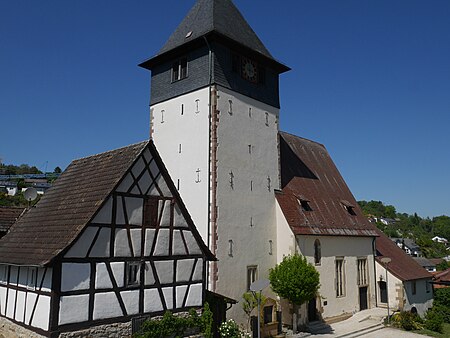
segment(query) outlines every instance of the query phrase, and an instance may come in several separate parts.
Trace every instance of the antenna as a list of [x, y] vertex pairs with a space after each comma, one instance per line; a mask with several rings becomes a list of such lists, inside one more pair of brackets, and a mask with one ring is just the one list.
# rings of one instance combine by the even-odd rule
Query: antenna
[[23, 194], [25, 199], [28, 201], [28, 207], [30, 207], [31, 202], [35, 200], [37, 197], [37, 190], [33, 187], [28, 187], [30, 188], [26, 188]]

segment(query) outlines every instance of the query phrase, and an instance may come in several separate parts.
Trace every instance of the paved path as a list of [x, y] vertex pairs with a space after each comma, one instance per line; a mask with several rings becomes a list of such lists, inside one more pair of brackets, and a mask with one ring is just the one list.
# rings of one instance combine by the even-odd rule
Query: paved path
[[385, 309], [376, 308], [363, 311], [357, 313], [348, 319], [340, 322], [328, 325], [324, 324], [314, 325], [310, 326], [311, 332], [309, 336], [311, 338], [353, 338], [357, 337], [378, 338], [423, 338], [427, 336], [408, 332], [393, 328], [387, 328], [382, 324], [383, 320], [387, 314]]

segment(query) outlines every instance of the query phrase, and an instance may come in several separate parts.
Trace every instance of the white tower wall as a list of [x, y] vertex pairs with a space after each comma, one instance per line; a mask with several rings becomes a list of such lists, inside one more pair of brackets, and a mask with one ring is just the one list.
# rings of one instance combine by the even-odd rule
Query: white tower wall
[[209, 243], [208, 237], [209, 169], [209, 106], [210, 102], [209, 87], [198, 90], [151, 106], [151, 136], [173, 181], [179, 189], [180, 194], [195, 224], [205, 243]]

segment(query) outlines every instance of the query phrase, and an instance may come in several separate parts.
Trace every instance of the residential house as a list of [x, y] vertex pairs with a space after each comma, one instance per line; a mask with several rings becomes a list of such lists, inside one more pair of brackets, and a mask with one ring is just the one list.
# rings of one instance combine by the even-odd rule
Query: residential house
[[438, 288], [445, 288], [450, 287], [450, 268], [446, 269], [446, 270], [433, 273], [433, 280], [432, 285], [433, 283], [433, 288], [437, 289]]
[[4, 236], [9, 230], [10, 228], [25, 211], [25, 209], [21, 207], [0, 206], [0, 238]]
[[[377, 302], [378, 306], [389, 306], [392, 311], [411, 311], [416, 312], [423, 316], [428, 309], [432, 307], [433, 296], [431, 282], [432, 275], [427, 271], [410, 256], [405, 253], [398, 245], [383, 233], [377, 229], [378, 235], [376, 242], [376, 262]], [[382, 259], [387, 257], [391, 261], [385, 264]]]
[[422, 257], [422, 253], [419, 246], [411, 239], [407, 238], [391, 238], [391, 240], [395, 242], [396, 245], [409, 255], [413, 257]]
[[181, 312], [202, 306], [205, 298], [206, 278], [206, 261], [215, 259], [203, 242], [152, 142], [146, 141], [123, 148], [73, 161], [53, 186], [32, 209], [17, 221], [0, 241], [0, 322], [3, 332], [13, 331], [29, 337], [71, 337], [77, 335], [97, 337], [131, 335], [131, 322], [139, 318], [162, 314], [167, 310]]
[[448, 246], [448, 240], [445, 238], [437, 236], [436, 236], [432, 238], [433, 241], [444, 244], [444, 245]]

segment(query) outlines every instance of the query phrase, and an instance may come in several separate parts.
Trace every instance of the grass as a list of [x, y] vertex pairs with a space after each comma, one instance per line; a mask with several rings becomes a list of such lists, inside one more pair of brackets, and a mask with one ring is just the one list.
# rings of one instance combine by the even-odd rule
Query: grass
[[420, 330], [413, 331], [416, 333], [429, 336], [431, 337], [442, 338], [449, 338], [450, 336], [450, 324], [448, 323], [444, 323], [443, 326], [443, 334], [424, 329]]

